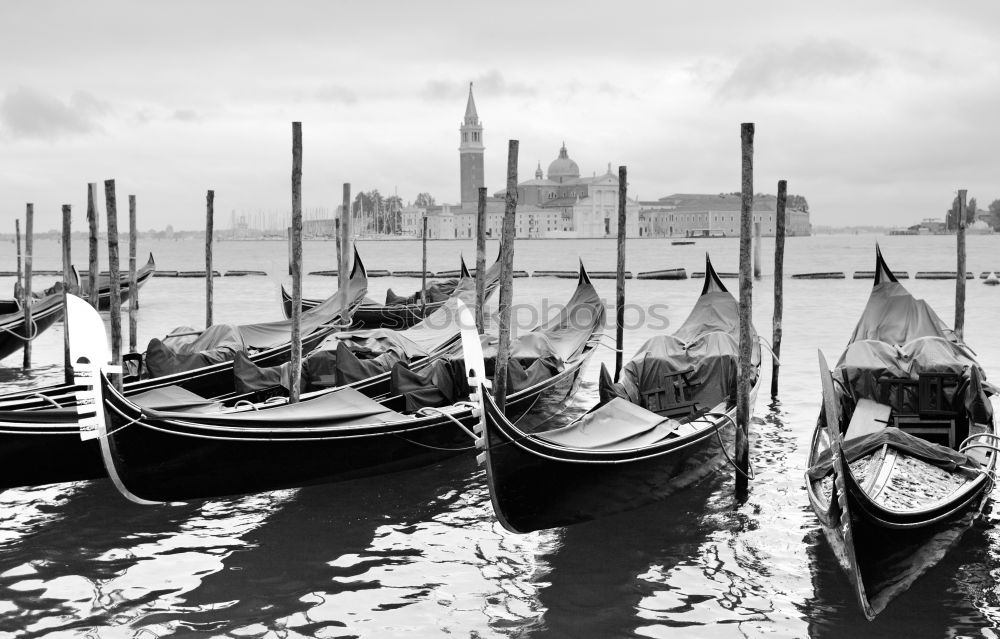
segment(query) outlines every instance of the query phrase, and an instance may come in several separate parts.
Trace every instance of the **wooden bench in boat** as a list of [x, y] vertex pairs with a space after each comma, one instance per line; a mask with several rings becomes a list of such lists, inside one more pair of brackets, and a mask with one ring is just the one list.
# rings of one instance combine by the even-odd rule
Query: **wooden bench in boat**
[[910, 434], [945, 438], [949, 447], [955, 449], [957, 442], [957, 424], [960, 415], [950, 404], [945, 391], [950, 387], [958, 388], [961, 384], [961, 377], [950, 373], [921, 372], [917, 380], [885, 376], [878, 379], [879, 401], [892, 407], [892, 424]]

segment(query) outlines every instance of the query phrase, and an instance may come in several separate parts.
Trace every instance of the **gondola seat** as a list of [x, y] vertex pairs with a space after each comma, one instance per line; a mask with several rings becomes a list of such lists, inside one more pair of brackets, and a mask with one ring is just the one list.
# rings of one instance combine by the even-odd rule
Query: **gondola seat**
[[852, 414], [850, 423], [844, 437], [844, 442], [878, 432], [888, 426], [891, 419], [892, 407], [864, 398], [858, 401]]
[[698, 402], [689, 399], [687, 395], [688, 384], [687, 375], [694, 370], [691, 369], [661, 375], [661, 386], [649, 389], [644, 389], [641, 393], [643, 407], [652, 412], [664, 417], [679, 419], [690, 416], [698, 411]]
[[883, 376], [878, 379], [879, 400], [891, 406], [892, 410], [891, 424], [908, 433], [930, 439], [945, 439], [949, 448], [955, 448], [957, 441], [957, 425], [960, 420], [960, 414], [952, 406], [953, 402], [948, 399], [948, 389], [952, 389], [953, 394], [957, 396], [963, 381], [958, 375], [938, 372], [921, 372], [917, 379]]

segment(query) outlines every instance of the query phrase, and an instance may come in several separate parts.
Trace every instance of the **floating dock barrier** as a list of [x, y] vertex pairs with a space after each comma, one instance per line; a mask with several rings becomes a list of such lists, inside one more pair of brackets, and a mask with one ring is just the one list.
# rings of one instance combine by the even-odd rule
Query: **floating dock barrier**
[[[853, 279], [874, 279], [875, 271], [855, 271], [853, 274]], [[909, 275], [907, 271], [892, 271], [892, 274], [898, 279], [909, 279]]]
[[841, 272], [818, 272], [816, 273], [804, 273], [794, 274], [790, 277], [793, 279], [845, 279], [846, 277], [845, 273]]
[[[203, 271], [176, 271], [176, 277], [181, 278], [206, 278], [206, 271], [202, 270]], [[213, 277], [221, 277], [221, 275], [218, 271], [212, 270]]]
[[229, 270], [225, 272], [224, 276], [227, 277], [254, 276], [265, 276], [268, 274], [264, 271], [256, 270]]
[[[722, 279], [739, 279], [739, 272], [717, 272], [718, 277]], [[702, 271], [696, 271], [691, 273], [691, 279], [699, 279], [704, 278], [706, 272]]]
[[688, 276], [685, 268], [676, 268], [674, 269], [664, 269], [655, 271], [643, 272], [638, 273], [637, 279], [664, 280], [683, 280], [688, 278]]
[[[419, 278], [423, 276], [423, 273], [420, 271], [393, 271], [391, 275], [398, 277], [412, 277]], [[427, 278], [434, 278], [438, 276], [435, 273], [427, 270], [426, 275]]]
[[153, 277], [161, 277], [174, 278], [178, 277], [178, 271], [174, 270], [159, 270], [159, 269], [154, 272]]
[[[956, 279], [956, 272], [954, 271], [919, 271], [914, 275], [915, 279], [946, 280], [952, 280]], [[966, 279], [973, 279], [975, 275], [971, 272], [966, 272]]]

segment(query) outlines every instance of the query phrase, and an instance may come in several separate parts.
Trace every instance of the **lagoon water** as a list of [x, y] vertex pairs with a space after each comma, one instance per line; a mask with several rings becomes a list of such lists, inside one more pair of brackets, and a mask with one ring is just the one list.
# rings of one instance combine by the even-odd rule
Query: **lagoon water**
[[[876, 240], [893, 270], [954, 270], [954, 237], [842, 235], [787, 239], [785, 274], [844, 270], [845, 280], [786, 280], [780, 397], [759, 396], [752, 431], [751, 461], [756, 473], [747, 502], [735, 501], [731, 471], [652, 507], [591, 523], [521, 536], [505, 532], [493, 518], [484, 476], [471, 455], [419, 470], [345, 483], [157, 507], [140, 507], [123, 500], [106, 480], [0, 491], [0, 636], [117, 637], [595, 637], [951, 637], [1000, 635], [1000, 519], [991, 508], [950, 554], [874, 622], [865, 621], [808, 505], [802, 477], [820, 400], [816, 350], [837, 359], [867, 299], [871, 281], [850, 279], [854, 270], [872, 270]], [[221, 242], [214, 247], [216, 270], [261, 269], [271, 275], [215, 279], [215, 321], [244, 323], [279, 318], [278, 291], [286, 258], [284, 242]], [[982, 286], [979, 271], [1000, 270], [1000, 236], [968, 237], [968, 266], [978, 277], [967, 282], [966, 337], [992, 381], [1000, 380], [1000, 288]], [[141, 292], [138, 344], [180, 325], [199, 326], [205, 321], [202, 280], [155, 278]], [[700, 292], [701, 281], [627, 281], [626, 357], [663, 326], [643, 310], [655, 304], [676, 327]], [[702, 271], [707, 250], [719, 271], [737, 271], [738, 240], [716, 239], [675, 247], [667, 240], [630, 240], [627, 267], [633, 272], [675, 267]], [[615, 269], [614, 240], [520, 240], [514, 250], [517, 269], [575, 269], [579, 258], [593, 271]], [[20, 353], [0, 362], [0, 390], [14, 390], [61, 379], [62, 331], [59, 323], [35, 341], [33, 371], [20, 371]], [[531, 278], [514, 280], [520, 324], [530, 324], [541, 308], [566, 301], [573, 280]], [[140, 264], [151, 250], [162, 270], [204, 269], [201, 241], [140, 241]], [[358, 242], [369, 269], [420, 269], [420, 242]], [[754, 284], [754, 321], [761, 335], [771, 336], [773, 239], [764, 238], [764, 278]], [[955, 282], [910, 279], [903, 283], [950, 323], [954, 314]], [[429, 270], [457, 269], [459, 252], [474, 261], [473, 241], [436, 241], [429, 244]], [[614, 362], [611, 350], [600, 349], [566, 415], [576, 414], [595, 403], [598, 366]], [[335, 268], [332, 242], [306, 242], [306, 271]], [[418, 279], [371, 278], [369, 296], [380, 300], [388, 287], [412, 294]], [[35, 269], [60, 269], [58, 244], [38, 241]], [[306, 296], [321, 297], [335, 289], [335, 278], [309, 276], [303, 285]], [[614, 300], [614, 280], [597, 280], [595, 284], [605, 299]], [[86, 265], [85, 242], [73, 245], [77, 265]], [[4, 244], [2, 260], [13, 269], [14, 244]], [[14, 278], [0, 278], [0, 291], [11, 291]], [[770, 387], [770, 366], [765, 357], [764, 390]], [[36, 289], [56, 279], [40, 275]]]

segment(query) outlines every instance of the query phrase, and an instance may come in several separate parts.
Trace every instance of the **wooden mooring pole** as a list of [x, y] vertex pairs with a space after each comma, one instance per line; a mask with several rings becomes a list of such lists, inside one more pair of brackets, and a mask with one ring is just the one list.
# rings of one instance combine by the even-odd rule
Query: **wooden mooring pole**
[[292, 300], [292, 313], [291, 346], [289, 403], [299, 402], [302, 360], [301, 321], [302, 305], [302, 287], [301, 283], [302, 269], [302, 215], [301, 192], [302, 164], [302, 135], [301, 122], [292, 122], [292, 170], [291, 177], [292, 203], [290, 235], [291, 250]]
[[753, 278], [756, 280], [760, 280], [762, 276], [761, 257], [761, 239], [762, 235], [761, 222], [756, 220], [753, 224], [754, 237], [753, 244]]
[[211, 327], [213, 323], [213, 245], [214, 223], [214, 190], [208, 190], [206, 197], [206, 220], [205, 243], [206, 283], [206, 328]]
[[24, 303], [23, 292], [23, 280], [22, 249], [20, 219], [15, 219], [16, 247], [16, 278], [15, 297], [22, 307]]
[[737, 385], [737, 424], [735, 445], [736, 475], [735, 480], [737, 497], [741, 499], [747, 495], [749, 468], [749, 432], [750, 410], [749, 400], [752, 370], [751, 363], [752, 285], [750, 253], [753, 207], [753, 149], [755, 128], [753, 123], [742, 123], [741, 128], [742, 164], [739, 299], [739, 377]]
[[477, 331], [483, 335], [485, 328], [485, 285], [486, 269], [485, 265], [486, 243], [486, 209], [487, 187], [479, 187], [478, 192], [477, 224], [476, 229], [476, 307], [475, 314]]
[[342, 238], [341, 236], [342, 230], [341, 220], [344, 215], [342, 211], [341, 215], [335, 217], [335, 232], [334, 240], [335, 246], [337, 275], [338, 289], [343, 291], [343, 279], [341, 271], [341, 262]]
[[966, 240], [965, 236], [966, 228], [966, 202], [967, 190], [961, 188], [958, 192], [959, 198], [959, 204], [957, 234], [957, 262], [956, 285], [956, 298], [954, 332], [960, 340], [964, 338], [965, 304], [966, 296]]
[[129, 281], [128, 285], [129, 297], [128, 317], [129, 321], [129, 353], [135, 353], [137, 345], [137, 336], [139, 297], [139, 292], [137, 282], [137, 237], [136, 214], [136, 196], [131, 194], [127, 197], [129, 201]]
[[773, 352], [772, 365], [771, 393], [772, 397], [777, 397], [779, 385], [780, 357], [782, 334], [783, 297], [783, 261], [786, 231], [785, 226], [787, 191], [787, 180], [779, 180], [777, 194], [775, 249], [774, 286], [774, 301], [772, 347]]
[[36, 327], [32, 318], [32, 281], [33, 259], [33, 204], [29, 202], [26, 206], [24, 276], [24, 298], [23, 307], [25, 322], [25, 340], [23, 348], [23, 368], [27, 369], [31, 367], [31, 358], [32, 342], [36, 333]]
[[63, 316], [64, 351], [64, 380], [67, 385], [74, 383], [74, 377], [70, 353], [68, 303], [67, 296], [71, 291], [72, 270], [71, 253], [71, 205], [65, 203], [62, 207], [62, 248], [63, 286], [62, 304]]
[[[339, 259], [338, 272], [339, 290], [343, 291], [342, 295], [341, 322], [348, 322], [350, 277], [353, 255], [351, 236], [353, 225], [352, 215], [348, 214], [343, 217], [341, 225], [341, 249]], [[350, 211], [351, 195], [351, 183], [343, 183], [343, 205], [345, 211]]]
[[501, 266], [499, 304], [499, 341], [495, 365], [494, 388], [496, 402], [501, 411], [505, 409], [507, 389], [507, 366], [510, 350], [512, 305], [513, 260], [517, 198], [517, 168], [519, 145], [519, 140], [509, 140], [505, 208], [501, 237]]
[[627, 170], [626, 166], [619, 166], [619, 187], [617, 237], [616, 307], [616, 349], [614, 382], [619, 381], [623, 363], [624, 316], [625, 294], [625, 273], [626, 263], [625, 259], [626, 241], [626, 208]]
[[426, 284], [427, 266], [427, 215], [422, 216], [422, 259], [421, 282], [421, 316], [426, 316], [426, 298], [427, 288]]
[[95, 310], [99, 310], [99, 296], [98, 277], [99, 273], [98, 260], [99, 240], [97, 204], [97, 183], [88, 183], [88, 204], [87, 213], [89, 240], [88, 283], [88, 301]]
[[[120, 285], [119, 244], [115, 180], [110, 179], [104, 181], [105, 191], [108, 239], [109, 271], [110, 299], [109, 303], [112, 349], [112, 364], [121, 365], [121, 356], [122, 338]], [[122, 375], [116, 375], [114, 379], [116, 388], [122, 390]], [[91, 282], [93, 288], [98, 288], [96, 279]]]

